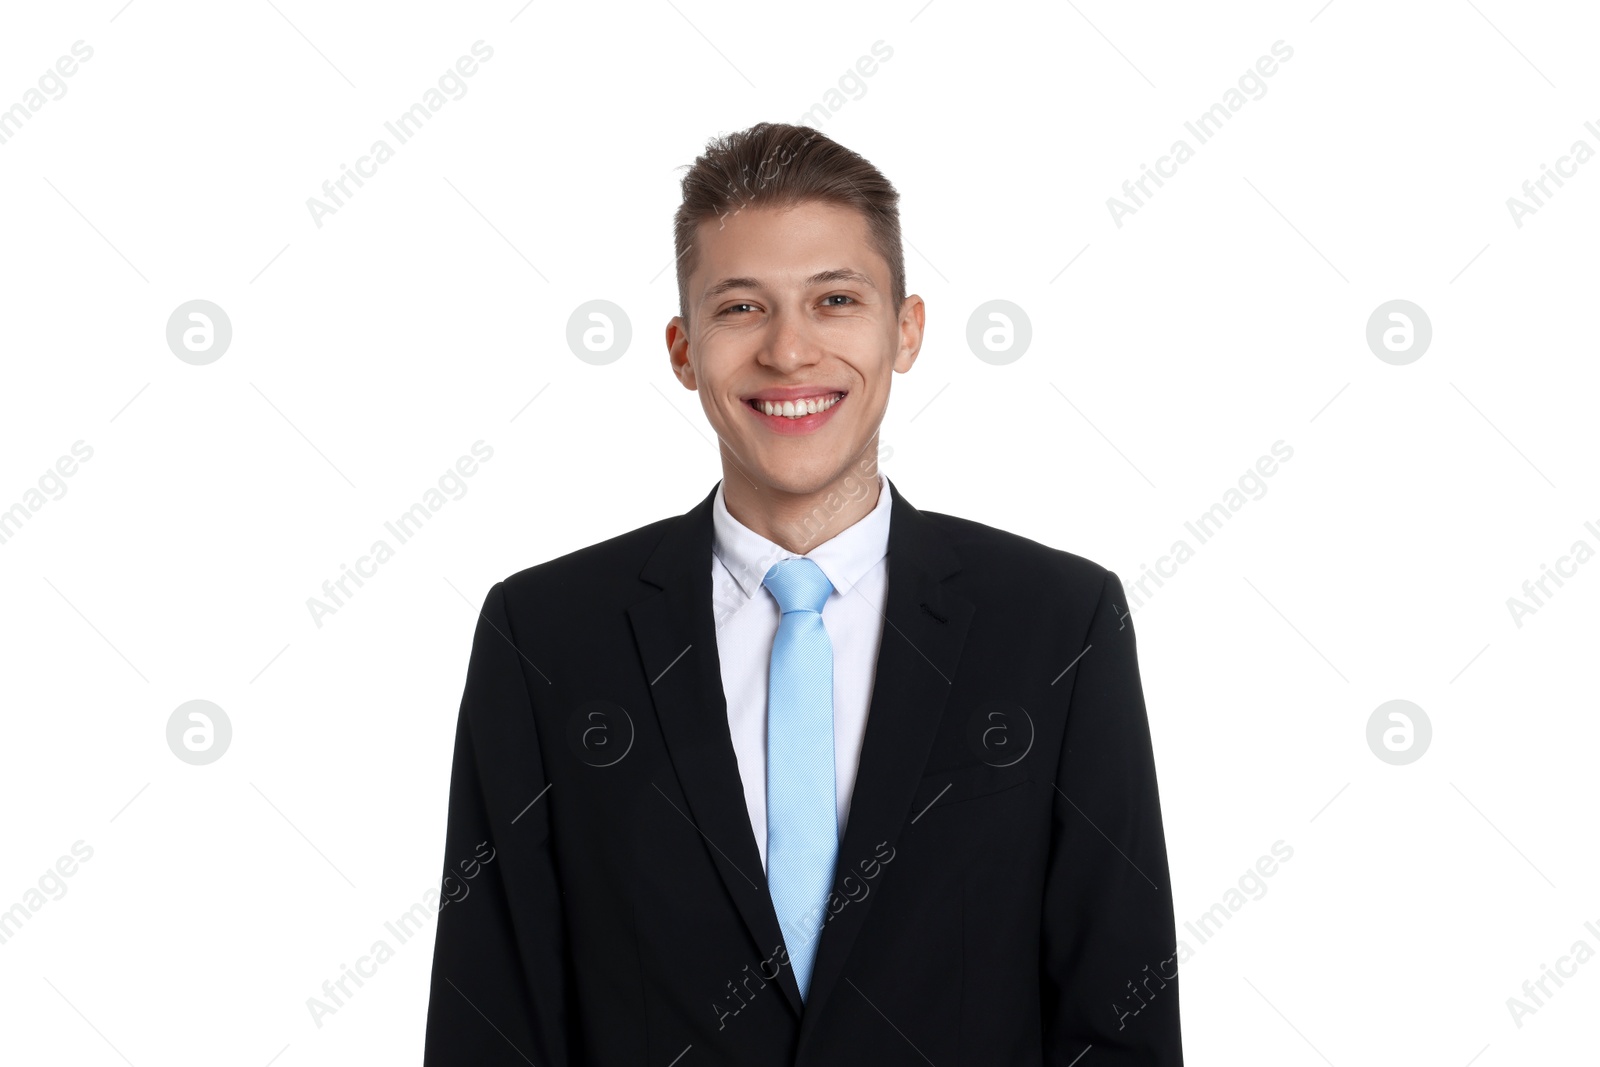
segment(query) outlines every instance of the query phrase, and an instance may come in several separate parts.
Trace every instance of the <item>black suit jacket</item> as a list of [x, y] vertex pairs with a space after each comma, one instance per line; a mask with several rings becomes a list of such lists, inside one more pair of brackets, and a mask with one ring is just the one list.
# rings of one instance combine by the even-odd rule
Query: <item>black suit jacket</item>
[[1172, 901], [1153, 760], [1131, 626], [1118, 576], [1090, 561], [978, 523], [916, 509], [892, 487], [886, 616], [858, 773], [807, 1000], [799, 997], [753, 836], [727, 720], [711, 603], [712, 493], [690, 511], [515, 574], [490, 589], [477, 626], [456, 735], [445, 861], [426, 1033], [425, 1065], [634, 1066], [866, 1065], [1067, 1067], [1092, 1046], [1081, 1067], [1177, 1067], [1181, 1062]]

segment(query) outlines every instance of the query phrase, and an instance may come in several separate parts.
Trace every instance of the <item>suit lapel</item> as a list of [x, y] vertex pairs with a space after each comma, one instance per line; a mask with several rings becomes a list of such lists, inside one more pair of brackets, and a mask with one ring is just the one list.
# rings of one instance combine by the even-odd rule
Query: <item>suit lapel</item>
[[[852, 872], [862, 882], [861, 862], [873, 860], [882, 841], [893, 846], [899, 839], [940, 722], [974, 609], [971, 602], [944, 588], [943, 581], [961, 567], [946, 536], [890, 485], [892, 500], [885, 618], [863, 745], [833, 885], [837, 894], [842, 879]], [[833, 993], [857, 937], [880, 893], [875, 891], [845, 905], [824, 925], [802, 1019], [800, 1045], [803, 1049], [829, 996]]]
[[[768, 960], [783, 940], [753, 833], [731, 738], [716, 641], [711, 590], [714, 489], [699, 505], [671, 524], [640, 576], [661, 590], [631, 607], [628, 612], [669, 755], [690, 810], [686, 814], [701, 834], [710, 855], [759, 952], [756, 961]], [[803, 1004], [791, 968], [782, 967], [776, 980], [797, 1017]]]
[[[749, 817], [728, 724], [711, 600], [714, 489], [700, 504], [671, 524], [640, 575], [659, 590], [627, 611], [667, 747], [690, 810], [686, 814], [701, 833], [720, 876], [764, 960], [782, 940]], [[959, 569], [959, 561], [947, 538], [897, 492], [892, 483], [887, 604], [865, 735], [834, 885], [875, 855], [879, 842], [896, 842], [931, 749], [973, 611], [971, 602], [943, 589], [943, 580]], [[802, 1045], [838, 979], [877, 893], [847, 904], [824, 926], [807, 998], [803, 1005], [790, 967], [783, 967], [776, 981], [802, 1022]]]

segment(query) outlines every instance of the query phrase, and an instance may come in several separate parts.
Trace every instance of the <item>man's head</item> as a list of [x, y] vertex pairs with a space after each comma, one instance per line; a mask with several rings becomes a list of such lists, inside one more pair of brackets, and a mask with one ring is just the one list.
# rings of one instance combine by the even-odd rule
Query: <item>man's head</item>
[[[696, 390], [721, 443], [725, 472], [731, 464], [743, 477], [723, 479], [725, 492], [809, 496], [875, 470], [877, 432], [887, 405], [891, 374], [909, 370], [920, 350], [925, 311], [920, 297], [906, 295], [896, 190], [873, 165], [812, 128], [764, 123], [712, 142], [685, 174], [675, 228], [680, 314], [667, 326], [666, 339], [674, 372], [685, 387]], [[824, 409], [801, 419], [768, 413], [766, 405], [802, 398], [819, 400]]]

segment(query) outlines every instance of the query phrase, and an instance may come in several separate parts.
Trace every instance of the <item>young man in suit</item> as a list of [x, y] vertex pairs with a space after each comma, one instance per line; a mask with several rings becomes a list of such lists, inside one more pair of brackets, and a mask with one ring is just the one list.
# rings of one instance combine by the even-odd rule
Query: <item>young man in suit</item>
[[924, 301], [906, 292], [895, 189], [870, 163], [811, 128], [764, 124], [713, 142], [686, 174], [676, 228], [680, 312], [665, 330], [672, 372], [699, 400], [720, 441], [723, 478], [694, 509], [510, 576], [489, 591], [476, 632], [458, 723], [448, 817], [445, 878], [472, 890], [439, 912], [425, 1052], [427, 1067], [459, 1065], [1011, 1065], [1179, 1067], [1181, 1060], [1172, 901], [1152, 751], [1127, 606], [1117, 575], [1090, 561], [974, 522], [915, 509], [877, 469], [878, 434], [894, 372], [909, 372], [923, 344]]

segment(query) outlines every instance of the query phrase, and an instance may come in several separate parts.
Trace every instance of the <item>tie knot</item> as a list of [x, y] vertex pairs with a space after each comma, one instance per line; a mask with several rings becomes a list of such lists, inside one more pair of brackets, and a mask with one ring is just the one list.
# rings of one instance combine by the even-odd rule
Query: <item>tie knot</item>
[[768, 570], [763, 582], [777, 600], [784, 615], [798, 610], [820, 613], [833, 585], [815, 562], [802, 556], [779, 561]]

